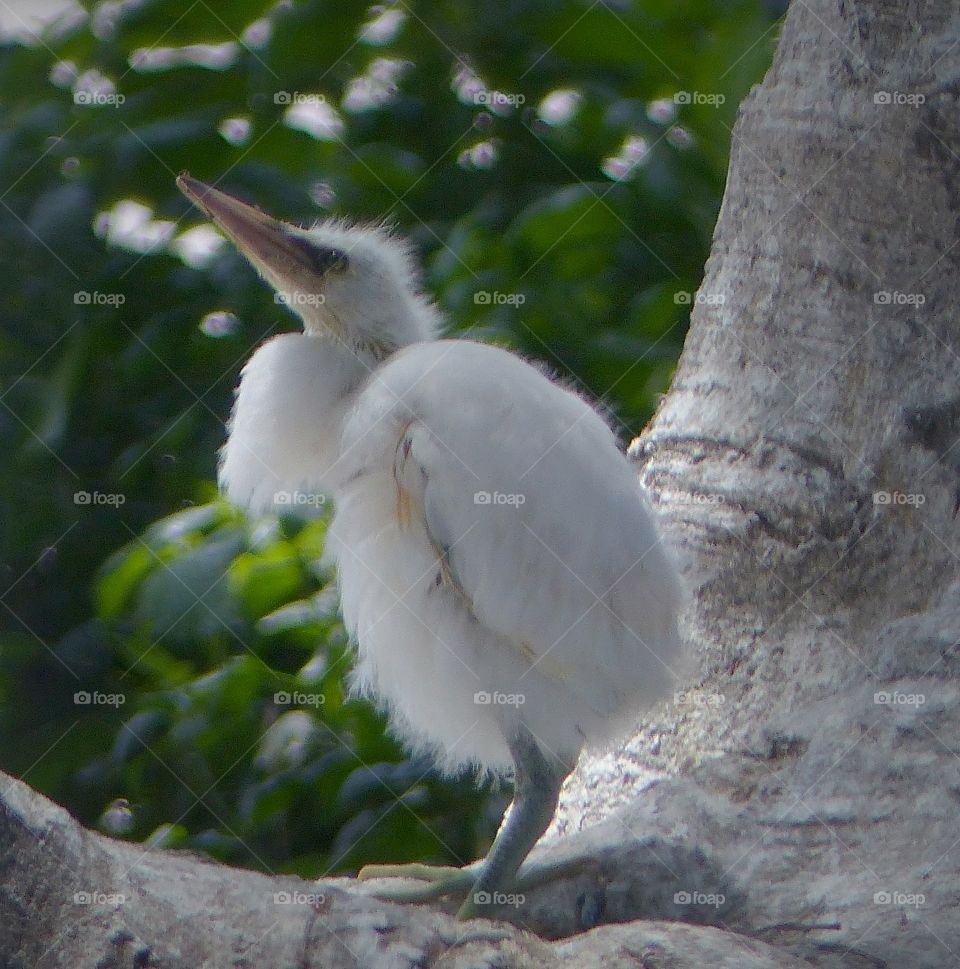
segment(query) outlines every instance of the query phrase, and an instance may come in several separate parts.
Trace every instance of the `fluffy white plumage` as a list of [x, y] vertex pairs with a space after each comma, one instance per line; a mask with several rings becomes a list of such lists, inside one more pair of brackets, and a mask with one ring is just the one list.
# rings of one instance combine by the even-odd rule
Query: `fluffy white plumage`
[[[304, 321], [304, 333], [276, 336], [256, 350], [243, 372], [220, 469], [221, 484], [233, 502], [261, 511], [278, 505], [278, 495], [333, 494], [335, 510], [327, 545], [338, 569], [345, 623], [358, 645], [357, 685], [387, 708], [396, 731], [414, 748], [430, 752], [444, 768], [517, 773], [518, 818], [503, 830], [474, 889], [496, 887], [510, 877], [550, 819], [560, 784], [584, 745], [605, 746], [669, 691], [681, 659], [676, 623], [681, 588], [634, 473], [606, 423], [587, 403], [508, 351], [468, 341], [438, 339], [438, 315], [418, 291], [408, 250], [383, 231], [328, 223], [307, 231], [286, 225], [208, 186], [182, 176], [181, 186], [221, 227]], [[469, 902], [460, 914], [476, 914]]]
[[244, 371], [220, 476], [229, 497], [245, 506], [269, 506], [277, 492], [332, 491], [336, 503], [329, 547], [338, 567], [345, 619], [359, 646], [358, 681], [365, 691], [387, 702], [400, 733], [415, 746], [429, 748], [448, 769], [475, 765], [508, 770], [513, 763], [505, 741], [521, 719], [550, 752], [574, 759], [585, 742], [596, 746], [614, 739], [667, 690], [677, 655], [675, 616], [678, 594], [673, 570], [659, 544], [634, 473], [604, 421], [579, 398], [508, 352], [468, 341], [443, 340], [413, 344], [391, 356], [344, 398], [343, 367], [317, 337], [288, 333], [260, 347]]

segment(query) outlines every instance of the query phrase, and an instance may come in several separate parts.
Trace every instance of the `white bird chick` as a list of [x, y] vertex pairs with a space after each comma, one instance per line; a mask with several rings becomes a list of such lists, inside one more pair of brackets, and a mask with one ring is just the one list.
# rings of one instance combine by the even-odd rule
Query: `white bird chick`
[[676, 623], [681, 589], [635, 475], [606, 422], [580, 397], [505, 350], [465, 340], [439, 340], [439, 315], [418, 290], [409, 250], [385, 231], [325, 221], [308, 231], [282, 222], [184, 174], [177, 185], [217, 225], [303, 320], [303, 332], [275, 336], [256, 350], [243, 371], [220, 468], [220, 483], [230, 500], [254, 510], [269, 510], [285, 495], [332, 493], [335, 505], [327, 546], [338, 570], [344, 619], [359, 652], [354, 683], [387, 710], [394, 729], [414, 750], [431, 753], [444, 771], [479, 770], [514, 777], [514, 804], [485, 860], [463, 869], [366, 868], [360, 877], [416, 876], [428, 884], [378, 891], [384, 897], [423, 900], [470, 888], [459, 916], [475, 917], [489, 899], [513, 886], [522, 862], [553, 819], [561, 785], [585, 746], [604, 747], [624, 736], [640, 714], [670, 692], [681, 657]]

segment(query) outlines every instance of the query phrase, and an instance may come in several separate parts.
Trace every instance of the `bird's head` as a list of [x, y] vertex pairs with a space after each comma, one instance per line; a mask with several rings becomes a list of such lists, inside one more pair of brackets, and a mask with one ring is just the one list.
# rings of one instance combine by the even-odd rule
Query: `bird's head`
[[405, 245], [380, 227], [359, 227], [336, 221], [324, 221], [307, 230], [275, 219], [258, 209], [183, 173], [176, 181], [184, 195], [207, 215], [274, 289], [279, 298], [301, 317], [306, 334], [333, 338], [357, 350], [381, 358], [406, 345], [437, 336], [440, 318], [431, 303], [417, 291], [415, 266]]

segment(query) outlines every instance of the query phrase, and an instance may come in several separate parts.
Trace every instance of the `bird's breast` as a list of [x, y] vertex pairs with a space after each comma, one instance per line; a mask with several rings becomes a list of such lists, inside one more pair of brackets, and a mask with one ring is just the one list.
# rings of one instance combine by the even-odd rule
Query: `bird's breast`
[[360, 381], [357, 360], [349, 351], [315, 337], [290, 333], [266, 341], [249, 360], [242, 373], [228, 427], [228, 439], [221, 452], [219, 475], [221, 486], [232, 501], [256, 511], [283, 510], [283, 506], [298, 505], [302, 511], [321, 504], [323, 496], [333, 490], [347, 463], [340, 461], [342, 424], [353, 406], [354, 388]]

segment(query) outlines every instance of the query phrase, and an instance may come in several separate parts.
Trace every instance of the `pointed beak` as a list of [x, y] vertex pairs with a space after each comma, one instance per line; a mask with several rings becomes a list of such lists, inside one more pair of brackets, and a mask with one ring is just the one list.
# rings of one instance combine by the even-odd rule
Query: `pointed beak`
[[266, 268], [280, 274], [292, 268], [316, 272], [315, 256], [299, 237], [290, 233], [286, 224], [273, 218], [254, 207], [184, 173], [177, 177], [176, 182], [182, 193], [195, 205], [203, 211], [249, 261], [259, 268]]

